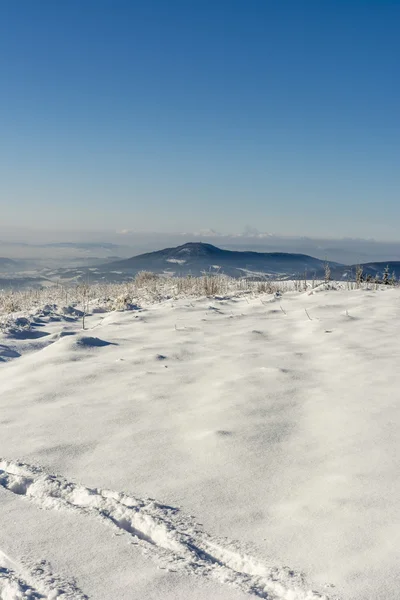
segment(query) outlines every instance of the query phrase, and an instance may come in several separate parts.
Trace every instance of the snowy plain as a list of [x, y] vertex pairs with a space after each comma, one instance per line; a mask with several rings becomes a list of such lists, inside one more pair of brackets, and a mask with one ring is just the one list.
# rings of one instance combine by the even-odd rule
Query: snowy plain
[[84, 332], [78, 311], [49, 307], [38, 309], [28, 325], [21, 318], [0, 333], [0, 490], [0, 599], [7, 600], [27, 598], [159, 600], [243, 600], [252, 596], [272, 600], [313, 600], [319, 598], [350, 600], [392, 600], [400, 596], [400, 435], [399, 370], [400, 296], [399, 288], [347, 290], [321, 286], [307, 292], [172, 299], [123, 311], [95, 312], [87, 317]]

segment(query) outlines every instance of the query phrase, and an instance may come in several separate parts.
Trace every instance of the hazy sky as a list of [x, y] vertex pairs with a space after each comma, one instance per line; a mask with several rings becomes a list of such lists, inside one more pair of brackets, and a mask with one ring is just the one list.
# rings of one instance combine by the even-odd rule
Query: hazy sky
[[65, 229], [123, 229], [175, 231], [214, 228], [221, 231], [238, 231], [248, 224], [262, 230], [291, 234], [354, 236], [400, 239], [400, 35], [400, 1], [310, 0], [141, 0], [3, 0], [0, 4], [0, 184], [1, 225]]

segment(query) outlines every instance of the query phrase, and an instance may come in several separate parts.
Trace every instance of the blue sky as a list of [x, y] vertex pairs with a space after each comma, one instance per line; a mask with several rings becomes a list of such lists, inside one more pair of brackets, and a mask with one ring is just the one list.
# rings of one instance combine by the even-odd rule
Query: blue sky
[[400, 239], [400, 77], [400, 2], [336, 0], [162, 0], [155, 1], [89, 0], [4, 0], [0, 4], [0, 195], [2, 225], [55, 229], [125, 229], [161, 231], [194, 231], [204, 228], [239, 232], [247, 223], [260, 230], [286, 234], [374, 237], [378, 239]]

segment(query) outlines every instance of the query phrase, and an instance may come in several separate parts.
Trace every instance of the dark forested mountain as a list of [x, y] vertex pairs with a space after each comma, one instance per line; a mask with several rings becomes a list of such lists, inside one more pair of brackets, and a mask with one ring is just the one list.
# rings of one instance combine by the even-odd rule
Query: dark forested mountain
[[[313, 273], [322, 274], [325, 266], [324, 261], [303, 254], [285, 253], [278, 252], [268, 253], [224, 250], [210, 244], [200, 243], [189, 243], [173, 248], [169, 248], [102, 265], [99, 269], [104, 270], [128, 272], [132, 274], [142, 270], [147, 270], [159, 273], [191, 274], [198, 275], [207, 272], [221, 272], [236, 277], [258, 275], [276, 277], [287, 277], [302, 274], [307, 271], [310, 277]], [[339, 267], [338, 263], [330, 263], [332, 268]]]

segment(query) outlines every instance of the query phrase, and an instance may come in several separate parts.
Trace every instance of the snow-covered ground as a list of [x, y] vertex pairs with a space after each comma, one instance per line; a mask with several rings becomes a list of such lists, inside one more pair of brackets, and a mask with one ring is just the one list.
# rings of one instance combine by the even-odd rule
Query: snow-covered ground
[[274, 295], [169, 300], [133, 310], [92, 313], [83, 332], [78, 311], [47, 307], [25, 322], [22, 315], [8, 319], [0, 339], [0, 473], [0, 598], [10, 600], [26, 598], [112, 600], [243, 600], [252, 596], [272, 600], [313, 600], [319, 598], [350, 600], [392, 600], [400, 595], [400, 415], [399, 388], [400, 290], [328, 290], [323, 285], [311, 292]]

